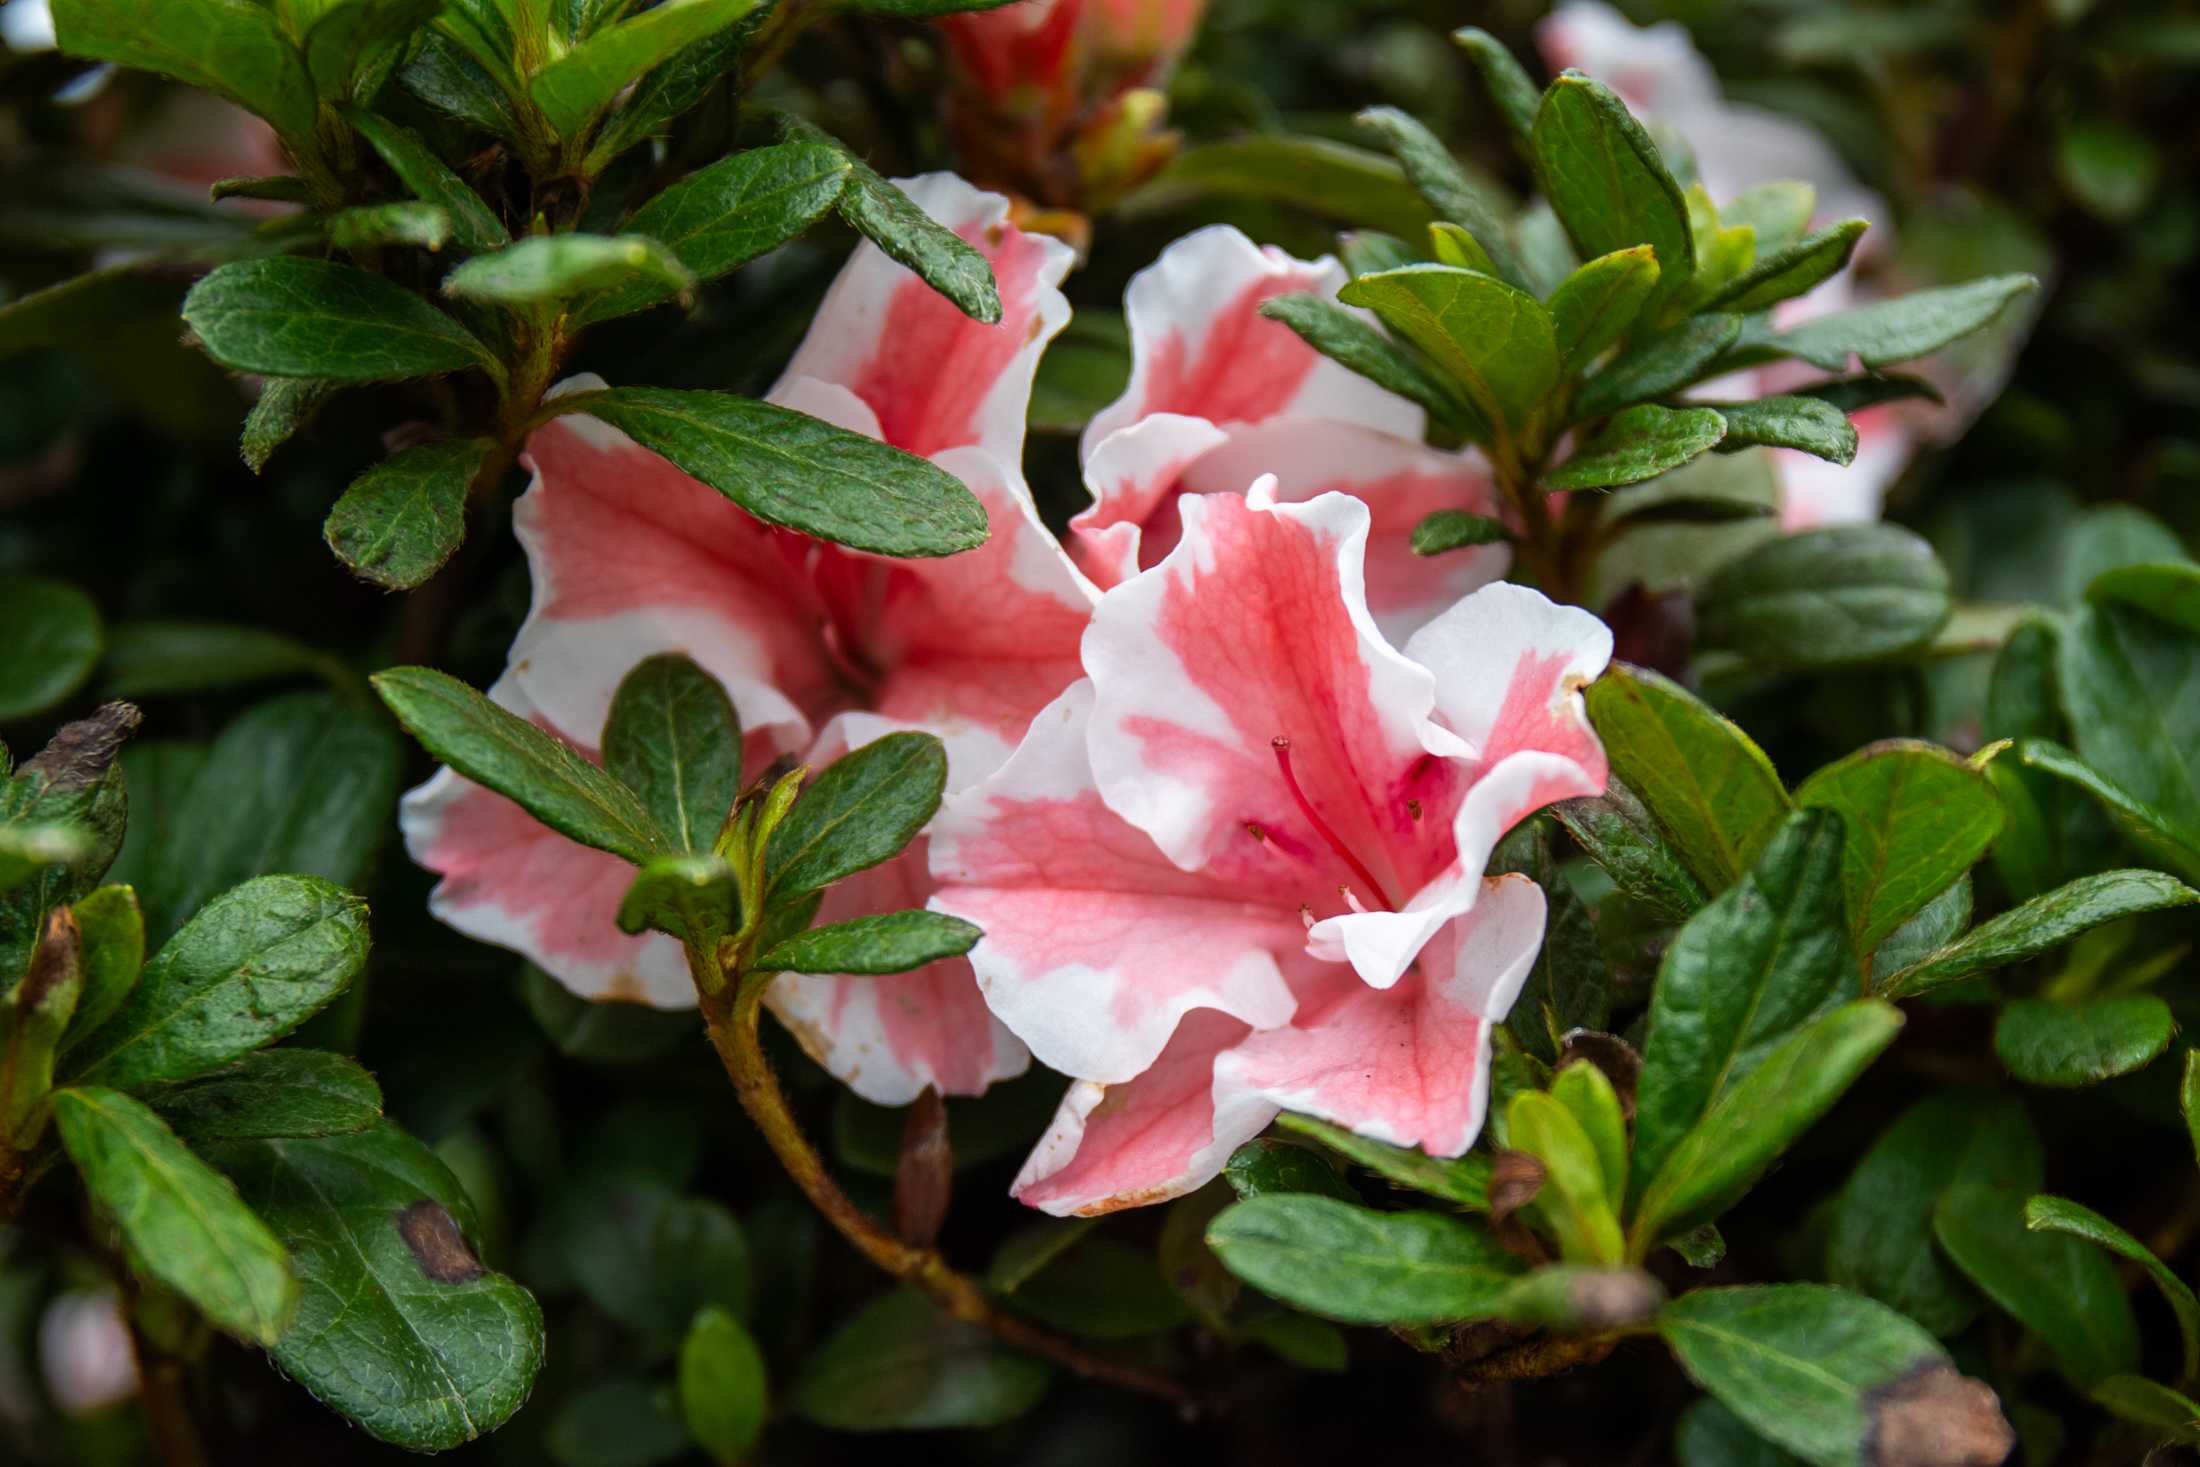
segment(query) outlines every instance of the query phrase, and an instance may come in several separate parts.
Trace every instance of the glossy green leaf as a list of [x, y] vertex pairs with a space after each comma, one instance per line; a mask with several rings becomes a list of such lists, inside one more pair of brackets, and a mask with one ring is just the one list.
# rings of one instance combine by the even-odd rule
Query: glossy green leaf
[[1677, 296], [1695, 276], [1696, 260], [1686, 205], [1654, 142], [1610, 88], [1570, 70], [1545, 90], [1533, 125], [1531, 142], [1538, 179], [1579, 254], [1587, 260], [1646, 243], [1655, 251], [1661, 275], [1651, 297], [1651, 309]]
[[1239, 1199], [1302, 1192], [1357, 1203], [1359, 1195], [1315, 1149], [1291, 1141], [1263, 1137], [1244, 1144], [1234, 1151], [1224, 1166], [1224, 1179]]
[[984, 508], [961, 482], [926, 460], [799, 412], [725, 393], [632, 387], [587, 393], [568, 402], [626, 433], [765, 521], [860, 550], [895, 556], [945, 556], [983, 544], [989, 531]]
[[901, 851], [937, 810], [946, 777], [946, 755], [938, 738], [925, 733], [901, 732], [886, 735], [840, 758], [809, 784], [772, 837], [765, 853], [763, 880], [771, 904], [820, 887], [882, 862]]
[[717, 680], [682, 653], [665, 653], [646, 659], [630, 670], [618, 685], [601, 741], [604, 769], [639, 796], [670, 850], [710, 851], [739, 794], [742, 771], [742, 734], [733, 703]]
[[625, 88], [689, 45], [737, 23], [757, 0], [669, 0], [597, 31], [538, 70], [527, 81], [528, 94], [561, 137], [579, 138]]
[[415, 1451], [444, 1451], [495, 1430], [526, 1400], [545, 1353], [541, 1311], [527, 1291], [479, 1261], [474, 1208], [446, 1166], [424, 1145], [386, 1120], [354, 1134], [222, 1143], [207, 1150], [250, 1204], [289, 1245], [302, 1296], [295, 1320], [269, 1350], [280, 1370], [378, 1439]]
[[2060, 1087], [2087, 1086], [2143, 1067], [2165, 1051], [2177, 1025], [2167, 1002], [2151, 993], [2094, 997], [2072, 1002], [2034, 998], [2011, 1000], [2001, 1011], [1994, 1032], [1994, 1051], [2012, 1075], [2029, 1083]]
[[282, 1047], [247, 1055], [233, 1064], [146, 1091], [143, 1098], [182, 1139], [196, 1146], [214, 1142], [349, 1134], [365, 1130], [382, 1118], [382, 1094], [373, 1077], [349, 1058], [320, 1050]]
[[1430, 1212], [1379, 1213], [1333, 1199], [1304, 1193], [1266, 1196], [1235, 1203], [1209, 1227], [1208, 1243], [1231, 1271], [1263, 1292], [1301, 1309], [1350, 1322], [1389, 1324], [1433, 1323], [1486, 1316], [1520, 1269], [1483, 1229], [1454, 1217]]
[[1804, 294], [1845, 267], [1869, 222], [1859, 218], [1840, 221], [1770, 253], [1761, 252], [1753, 265], [1724, 286], [1706, 302], [1706, 308], [1727, 310], [1747, 314], [1766, 310], [1780, 302]]
[[403, 726], [435, 756], [468, 778], [512, 799], [549, 827], [575, 840], [639, 864], [666, 849], [653, 817], [635, 794], [559, 740], [448, 675], [427, 668], [409, 667], [386, 670], [373, 678], [375, 688]]
[[420, 443], [380, 462], [353, 481], [331, 511], [322, 531], [324, 540], [344, 564], [364, 578], [393, 591], [420, 586], [447, 562], [463, 540], [468, 491], [494, 444], [485, 437]]
[[714, 1462], [733, 1467], [746, 1460], [761, 1437], [769, 1412], [768, 1368], [761, 1350], [741, 1322], [724, 1308], [708, 1306], [698, 1312], [680, 1347], [677, 1369], [678, 1394], [682, 1417], [692, 1435]]
[[1708, 890], [1723, 889], [1753, 863], [1790, 807], [1790, 800], [1768, 758], [1743, 731], [1680, 686], [1648, 670], [1617, 663], [1586, 691], [1587, 709], [1614, 769], [1672, 837], [1680, 855]]
[[105, 631], [97, 606], [84, 592], [65, 582], [39, 577], [17, 576], [0, 579], [0, 622], [8, 631], [0, 643], [0, 723], [28, 717], [61, 703], [86, 682], [100, 659]]
[[262, 876], [235, 886], [200, 909], [147, 963], [140, 981], [109, 1020], [72, 1047], [67, 1063], [71, 1077], [118, 1088], [186, 1077], [225, 1063], [287, 1034], [339, 995], [363, 966], [369, 945], [365, 907], [357, 897], [321, 879], [295, 876]]
[[183, 304], [183, 317], [210, 356], [228, 368], [277, 376], [315, 377], [342, 382], [386, 381], [480, 367], [502, 371], [491, 352], [458, 322], [397, 283], [356, 268], [324, 260], [278, 257], [223, 265], [194, 286]]
[[837, 1430], [869, 1431], [983, 1427], [1011, 1420], [1036, 1405], [1048, 1385], [1048, 1369], [1037, 1360], [1004, 1351], [985, 1330], [953, 1320], [920, 1295], [905, 1290], [876, 1300], [836, 1331], [806, 1361], [792, 1391], [791, 1408], [809, 1421]]
[[2024, 1219], [2027, 1230], [2060, 1232], [2081, 1238], [2139, 1265], [2155, 1283], [2168, 1302], [2177, 1321], [2182, 1349], [2182, 1381], [2200, 1375], [2200, 1299], [2162, 1260], [2130, 1234], [2092, 1210], [2074, 1202], [2053, 1196], [2032, 1196], [2025, 1205]]
[[370, 110], [345, 104], [338, 110], [390, 167], [401, 182], [421, 200], [442, 209], [450, 222], [452, 240], [463, 250], [495, 249], [510, 242], [509, 234], [489, 206], [412, 131]]
[[219, 95], [267, 119], [279, 132], [301, 140], [312, 135], [315, 109], [314, 89], [304, 61], [268, 9], [245, 0], [202, 0], [146, 6], [138, 0], [57, 0], [51, 11], [58, 48], [69, 54], [157, 72]]
[[1513, 287], [1479, 273], [1441, 265], [1419, 265], [1358, 276], [1340, 290], [1340, 301], [1369, 309], [1422, 350], [1454, 378], [1478, 411], [1493, 424], [1517, 428], [1558, 380], [1558, 360], [1551, 319], [1540, 302]]
[[1622, 782], [1611, 780], [1604, 795], [1574, 798], [1551, 807], [1551, 814], [1565, 827], [1581, 850], [1602, 868], [1622, 893], [1643, 904], [1664, 921], [1684, 922], [1706, 903], [1709, 895], [1637, 795]]
[[1908, 997], [1937, 989], [2047, 952], [2100, 925], [2139, 914], [2200, 903], [2200, 894], [2166, 873], [2130, 868], [2080, 878], [1993, 918], [1904, 967], [1878, 986], [1890, 997]]
[[1458, 224], [1493, 268], [1487, 272], [1518, 287], [1527, 285], [1526, 275], [1493, 200], [1470, 178], [1443, 141], [1412, 116], [1394, 107], [1371, 107], [1360, 112], [1355, 119], [1359, 125], [1378, 134], [1404, 170], [1408, 181], [1440, 219]]
[[1915, 741], [1897, 740], [1869, 746], [1812, 774], [1794, 793], [1797, 804], [1836, 812], [1846, 831], [1842, 863], [1842, 884], [1855, 951], [1865, 954], [1973, 865], [1997, 837], [2003, 822], [2002, 803], [1981, 771], [1947, 750]]
[[1637, 483], [1674, 469], [1718, 445], [1728, 431], [1721, 412], [1707, 407], [1674, 408], [1644, 403], [1618, 412], [1564, 463], [1541, 478], [1540, 487], [1548, 491], [1611, 488]]
[[1760, 664], [1793, 667], [1825, 667], [1883, 660], [1923, 647], [1946, 624], [1953, 609], [1948, 575], [1927, 542], [1910, 531], [1882, 523], [1819, 528], [1780, 538], [1719, 570], [1699, 598], [1701, 637], [1710, 644], [1728, 648]]
[[1435, 1158], [1417, 1148], [1399, 1147], [1362, 1137], [1353, 1132], [1309, 1116], [1287, 1113], [1278, 1119], [1281, 1127], [1309, 1138], [1400, 1187], [1418, 1191], [1472, 1211], [1489, 1211], [1488, 1191], [1491, 1165], [1488, 1155], [1474, 1152], [1453, 1159]]
[[412, 34], [440, 10], [440, 0], [341, 0], [324, 8], [306, 29], [303, 48], [309, 72], [322, 99], [333, 100], [349, 96], [371, 98], [405, 53]]
[[1833, 1203], [1826, 1239], [1826, 1276], [1831, 1282], [1882, 1301], [1944, 1339], [1966, 1329], [1982, 1305], [1978, 1294], [1938, 1252], [1932, 1240], [1932, 1214], [1938, 1198], [1951, 1185], [1969, 1182], [2032, 1191], [2042, 1183], [2044, 1152], [2022, 1103], [2013, 1096], [1957, 1091], [1930, 1096], [1904, 1111], [1864, 1155]]
[[1719, 448], [1730, 453], [1753, 445], [1796, 449], [1845, 467], [1857, 456], [1858, 433], [1842, 410], [1819, 396], [1779, 395], [1742, 402], [1720, 402], [1712, 404], [1726, 420], [1727, 433]]
[[1491, 517], [1458, 510], [1437, 510], [1428, 514], [1414, 527], [1410, 543], [1415, 554], [1425, 556], [1473, 546], [1509, 542], [1513, 537], [1503, 523]]
[[1331, 300], [1311, 294], [1291, 294], [1271, 298], [1260, 305], [1261, 315], [1283, 323], [1318, 351], [1382, 387], [1421, 405], [1435, 420], [1474, 440], [1487, 440], [1488, 429], [1459, 389], [1424, 365], [1423, 360], [1395, 342], [1363, 318]]
[[1633, 327], [1659, 283], [1659, 268], [1655, 251], [1645, 243], [1592, 259], [1568, 276], [1549, 296], [1547, 303], [1553, 322], [1562, 379], [1580, 376]]
[[2024, 1221], [2025, 1194], [2020, 1191], [1964, 1182], [1946, 1190], [1934, 1209], [1934, 1234], [1947, 1257], [1996, 1304], [2036, 1334], [2065, 1372], [2082, 1387], [2137, 1370], [2140, 1344], [2136, 1322], [2114, 1265], [2101, 1250], [2065, 1233], [2028, 1231]]
[[321, 406], [336, 392], [338, 384], [311, 378], [267, 378], [246, 419], [239, 441], [240, 459], [258, 475], [280, 447], [310, 422]]
[[1713, 373], [1716, 362], [1741, 332], [1742, 317], [1728, 313], [1710, 313], [1689, 318], [1622, 352], [1583, 384], [1574, 402], [1571, 420], [1582, 421], [1607, 415], [1629, 405], [1666, 396]]
[[1438, 263], [1475, 270], [1493, 276], [1500, 274], [1494, 262], [1473, 235], [1461, 225], [1440, 221], [1429, 225], [1430, 247]]
[[1629, 1137], [1627, 1122], [1619, 1095], [1602, 1069], [1584, 1059], [1564, 1064], [1553, 1078], [1549, 1092], [1552, 1099], [1567, 1109], [1593, 1147], [1600, 1168], [1603, 1193], [1616, 1208], [1624, 1199], [1628, 1177]]
[[685, 46], [642, 76], [617, 104], [584, 161], [584, 167], [602, 168], [640, 142], [664, 132], [668, 123], [705, 101], [728, 72], [735, 70], [743, 53], [776, 12], [773, 6], [758, 5], [732, 25]]
[[880, 975], [907, 972], [932, 962], [965, 954], [982, 934], [975, 925], [941, 913], [913, 910], [873, 914], [812, 928], [781, 941], [755, 959], [756, 970], [828, 974]]
[[445, 277], [441, 288], [446, 295], [516, 307], [567, 302], [601, 291], [612, 292], [633, 288], [663, 296], [688, 294], [696, 283], [693, 275], [670, 249], [654, 239], [632, 233], [615, 236], [575, 233], [529, 237], [467, 261]]
[[1853, 356], [1866, 368], [1885, 367], [1930, 354], [1990, 324], [2012, 298], [2038, 287], [2031, 275], [2012, 274], [1988, 277], [1953, 286], [1926, 290], [1814, 318], [1772, 338], [1774, 347], [1829, 371], [1846, 370]]

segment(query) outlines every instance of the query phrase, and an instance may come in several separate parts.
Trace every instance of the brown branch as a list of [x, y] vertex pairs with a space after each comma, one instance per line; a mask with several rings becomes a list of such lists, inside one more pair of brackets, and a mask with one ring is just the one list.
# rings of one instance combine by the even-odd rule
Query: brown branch
[[1606, 1359], [1630, 1331], [1613, 1331], [1584, 1335], [1544, 1336], [1456, 1366], [1455, 1377], [1465, 1389], [1473, 1390], [1489, 1384], [1539, 1379], [1568, 1371], [1579, 1366], [1597, 1364]]

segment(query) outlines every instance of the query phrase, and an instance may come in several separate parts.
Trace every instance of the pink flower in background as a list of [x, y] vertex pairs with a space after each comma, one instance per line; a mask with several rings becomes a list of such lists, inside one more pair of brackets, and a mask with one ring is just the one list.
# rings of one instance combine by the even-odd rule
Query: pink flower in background
[[1216, 1174], [1228, 1153], [1287, 1105], [1393, 1141], [1454, 1155], [1473, 1141], [1487, 1094], [1487, 1031], [1515, 997], [1542, 934], [1542, 894], [1525, 881], [1486, 882], [1482, 873], [1501, 834], [1545, 803], [1603, 789], [1606, 763], [1577, 696], [1609, 658], [1610, 634], [1595, 617], [1502, 582], [1470, 594], [1394, 648], [1370, 617], [1363, 578], [1371, 524], [1368, 506], [1341, 493], [1277, 504], [1269, 480], [1249, 493], [1183, 496], [1180, 539], [1164, 561], [1105, 594], [1082, 644], [1086, 676], [1036, 719], [1022, 747], [993, 777], [950, 798], [932, 832], [933, 904], [986, 930], [971, 957], [989, 1006], [1046, 1063], [1079, 1079], [1016, 1185], [1022, 1199], [1052, 1212], [1095, 1212], [1181, 1194]]
[[[992, 536], [981, 549], [936, 560], [897, 560], [851, 552], [765, 525], [605, 424], [578, 414], [557, 418], [530, 438], [526, 459], [536, 478], [514, 513], [533, 576], [534, 602], [491, 697], [585, 750], [597, 740], [619, 681], [643, 658], [682, 651], [724, 684], [741, 718], [752, 773], [783, 753], [817, 766], [888, 732], [911, 727], [937, 733], [949, 747], [951, 789], [985, 776], [1009, 755], [1035, 713], [1080, 674], [1076, 650], [1096, 595], [1039, 521], [1020, 471], [1025, 412], [1038, 356], [1069, 315], [1058, 285], [1071, 263], [1066, 246], [1008, 226], [1006, 201], [943, 174], [906, 183], [911, 198], [990, 257], [1004, 306], [998, 325], [976, 324], [870, 244], [852, 256], [771, 398], [928, 457], [961, 479], [987, 508]], [[402, 820], [413, 857], [442, 876], [430, 904], [460, 931], [520, 951], [579, 994], [682, 1007], [695, 999], [679, 944], [661, 935], [624, 936], [613, 921], [632, 868], [556, 835], [505, 800], [445, 770], [406, 798]], [[871, 1101], [902, 1104], [928, 1087], [968, 1095], [1025, 1067], [1024, 1048], [986, 1013], [964, 959], [882, 979], [782, 975], [768, 1000], [817, 1060]], [[825, 920], [921, 904], [930, 889], [922, 839], [897, 860], [841, 883], [826, 899]]]
[[1501, 543], [1431, 558], [1412, 554], [1409, 533], [1426, 514], [1441, 507], [1496, 514], [1498, 494], [1480, 455], [1436, 452], [1423, 446], [1424, 411], [1313, 350], [1287, 327], [1259, 315], [1263, 301], [1297, 292], [1333, 297], [1347, 276], [1336, 260], [1300, 261], [1274, 247], [1259, 247], [1233, 227], [1215, 225], [1178, 240], [1132, 280], [1125, 298], [1134, 364], [1125, 393], [1093, 418], [1082, 439], [1085, 478], [1095, 502], [1072, 521], [1074, 555], [1099, 585], [1109, 586], [1158, 563], [1178, 542], [1180, 496], [1208, 492], [1240, 493], [1261, 474], [1276, 475], [1278, 499], [1296, 503], [1336, 490], [1364, 499], [1373, 515], [1366, 578], [1371, 609], [1386, 635], [1399, 640], [1460, 596], [1504, 574], [1510, 550]]
[[986, 96], [1004, 116], [1057, 120], [1108, 101], [1123, 89], [1159, 85], [1196, 32], [1206, 0], [1021, 0], [992, 9], [942, 17], [939, 25], [965, 86]]

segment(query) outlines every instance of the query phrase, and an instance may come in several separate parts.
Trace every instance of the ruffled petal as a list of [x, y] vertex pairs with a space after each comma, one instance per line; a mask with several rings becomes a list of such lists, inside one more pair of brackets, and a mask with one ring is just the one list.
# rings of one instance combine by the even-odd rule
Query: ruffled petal
[[969, 956], [988, 1005], [1048, 1066], [1101, 1083], [1125, 1082], [1153, 1065], [1188, 1012], [1211, 1008], [1264, 1027], [1286, 1021], [1296, 1006], [1287, 975], [1305, 966], [1303, 926], [1277, 894], [1173, 866], [1145, 836], [1109, 810], [1094, 785], [1086, 751], [1093, 696], [1089, 683], [1078, 683], [1039, 716], [1008, 764], [984, 783], [947, 800], [932, 827], [931, 866], [938, 888], [929, 905], [978, 924], [986, 933]]
[[[1229, 442], [1229, 434], [1208, 420], [1174, 413], [1155, 413], [1109, 435], [1097, 445], [1085, 463], [1085, 480], [1094, 502], [1069, 522], [1077, 563], [1101, 588], [1111, 587], [1157, 562], [1174, 546], [1182, 528], [1173, 507], [1185, 474], [1203, 455]], [[1258, 475], [1249, 475], [1229, 490], [1238, 493]]]
[[1020, 466], [1031, 386], [1042, 350], [1069, 318], [1069, 304], [1058, 288], [1074, 260], [1073, 250], [1048, 236], [1025, 233], [1008, 223], [1009, 200], [975, 188], [952, 173], [934, 173], [896, 182], [920, 208], [984, 254], [992, 265], [1002, 306], [1002, 319], [990, 326], [972, 319], [873, 244], [861, 244], [831, 288], [772, 399], [804, 377], [843, 387], [869, 407], [884, 441], [926, 458], [952, 447], [978, 446], [1009, 467]]
[[1533, 964], [1545, 926], [1543, 892], [1524, 876], [1489, 879], [1473, 908], [1440, 931], [1420, 954], [1418, 969], [1387, 991], [1346, 978], [1333, 984], [1326, 998], [1305, 1003], [1291, 1025], [1252, 1034], [1217, 1060], [1215, 1093], [1244, 1091], [1283, 1109], [1318, 1116], [1376, 1140], [1450, 1157], [1464, 1153], [1479, 1133], [1488, 1105], [1492, 1028], [1510, 1010]]

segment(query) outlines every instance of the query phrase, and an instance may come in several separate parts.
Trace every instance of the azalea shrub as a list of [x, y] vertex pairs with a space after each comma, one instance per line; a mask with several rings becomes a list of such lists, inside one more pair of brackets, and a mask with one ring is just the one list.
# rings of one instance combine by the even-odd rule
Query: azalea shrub
[[0, 23], [0, 1449], [22, 1463], [378, 1462], [422, 1452], [573, 1467], [854, 1460], [879, 1448], [975, 1461], [1428, 1459], [1912, 1467], [2178, 1460], [2200, 1445], [2200, 1065], [2177, 1035], [2200, 1001], [2200, 572], [2191, 279], [2200, 219], [2184, 132], [2200, 19], [2182, 4], [1502, 6], [1213, 0], [7, 0]]

